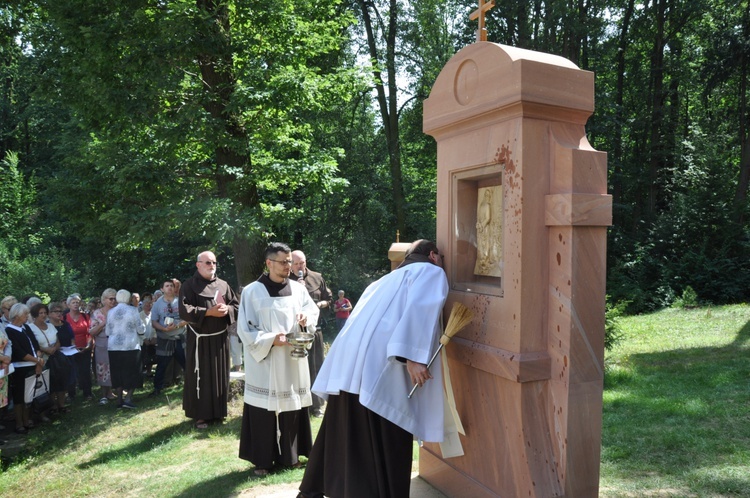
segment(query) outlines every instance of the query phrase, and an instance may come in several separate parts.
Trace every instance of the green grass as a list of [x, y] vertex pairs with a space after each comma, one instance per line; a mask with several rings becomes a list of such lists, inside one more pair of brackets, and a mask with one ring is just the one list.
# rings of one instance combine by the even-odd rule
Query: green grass
[[[653, 314], [620, 319], [625, 338], [607, 357], [604, 398], [600, 497], [750, 497], [750, 305], [688, 310], [666, 310]], [[0, 494], [8, 496], [59, 496], [136, 497], [150, 496], [183, 497], [214, 497], [233, 496], [261, 486], [300, 482], [302, 469], [278, 472], [262, 479], [253, 476], [251, 464], [237, 458], [242, 404], [238, 398], [231, 403], [227, 423], [202, 431], [193, 430], [182, 411], [179, 388], [166, 391], [171, 400], [147, 398], [144, 393], [135, 395], [139, 409], [131, 412], [94, 404], [75, 405], [71, 413], [31, 431], [23, 456], [4, 466], [0, 479]], [[321, 420], [313, 419], [313, 430], [316, 434]]]
[[[204, 431], [194, 430], [181, 409], [180, 390], [174, 388], [166, 391], [171, 400], [147, 398], [145, 392], [134, 398], [139, 408], [134, 411], [117, 410], [113, 405], [75, 404], [72, 412], [30, 432], [26, 449], [13, 463], [4, 466], [0, 481], [3, 496], [23, 496], [33, 489], [37, 496], [61, 495], [71, 497], [94, 496], [101, 497], [112, 496], [125, 497], [162, 496], [199, 497], [230, 496], [256, 486], [301, 481], [303, 469], [280, 471], [260, 480], [252, 474], [252, 464], [237, 457], [242, 405], [238, 398], [230, 402], [230, 415], [224, 425], [215, 425]], [[313, 419], [314, 430], [319, 429], [320, 419]]]
[[654, 314], [622, 318], [621, 324], [625, 334], [623, 340], [607, 357], [604, 397], [600, 497], [660, 496], [691, 497], [750, 497], [750, 306], [743, 305], [686, 310], [665, 310]]

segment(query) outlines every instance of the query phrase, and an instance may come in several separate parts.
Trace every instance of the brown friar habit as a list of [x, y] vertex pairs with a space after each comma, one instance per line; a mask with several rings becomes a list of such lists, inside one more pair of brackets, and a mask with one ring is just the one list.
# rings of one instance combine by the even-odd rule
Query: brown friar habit
[[[324, 360], [324, 341], [322, 332], [323, 316], [323, 312], [321, 312], [317, 324], [314, 341], [308, 356], [308, 361], [311, 383], [314, 383], [320, 369]], [[304, 284], [310, 296], [316, 304], [322, 301], [327, 301], [330, 309], [332, 298], [331, 292], [321, 274], [308, 269], [307, 273], [304, 277]], [[311, 409], [315, 412], [320, 411], [326, 402], [317, 395], [313, 394], [313, 402]]]
[[[180, 318], [188, 322], [187, 336], [186, 361], [183, 401], [183, 408], [187, 417], [199, 420], [210, 420], [226, 418], [227, 414], [230, 360], [227, 329], [236, 319], [239, 301], [231, 287], [223, 280], [216, 278], [209, 281], [197, 272], [181, 286], [179, 305]], [[230, 309], [225, 317], [206, 316], [206, 311], [217, 303], [217, 290], [219, 302], [223, 301]], [[197, 359], [199, 370], [195, 371]]]

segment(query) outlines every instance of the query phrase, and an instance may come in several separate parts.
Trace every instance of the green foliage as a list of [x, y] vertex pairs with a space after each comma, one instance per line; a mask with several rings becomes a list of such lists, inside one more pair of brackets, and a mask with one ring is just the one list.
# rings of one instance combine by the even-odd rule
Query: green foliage
[[604, 345], [605, 351], [611, 351], [616, 345], [622, 341], [623, 337], [623, 333], [620, 320], [628, 306], [628, 301], [622, 301], [615, 304], [612, 304], [608, 295], [605, 310], [605, 334]]
[[65, 299], [69, 294], [85, 285], [81, 278], [80, 272], [70, 266], [69, 259], [65, 254], [53, 247], [24, 256], [17, 250], [9, 248], [4, 242], [0, 240], [0, 259], [3, 263], [3, 279], [0, 279], [0, 295], [14, 295], [19, 298], [26, 295], [34, 294], [42, 297], [44, 301]]
[[[363, 45], [363, 23], [352, 24], [364, 2], [264, 0], [259, 2], [173, 0], [162, 2], [9, 0], [0, 12], [0, 152], [4, 161], [0, 197], [4, 203], [0, 234], [21, 261], [54, 245], [95, 294], [107, 286], [149, 287], [165, 275], [186, 276], [197, 249], [211, 247], [223, 258], [222, 275], [229, 278], [232, 265], [260, 259], [253, 252], [271, 237], [303, 249], [335, 287], [342, 287], [353, 297], [389, 266], [384, 254], [395, 239], [397, 220], [384, 122], [373, 93], [369, 49]], [[749, 41], [748, 3], [711, 0], [666, 4], [595, 1], [574, 3], [497, 4], [486, 17], [489, 41], [561, 55], [596, 74], [596, 111], [587, 124], [589, 142], [607, 154], [615, 214], [608, 241], [608, 291], [614, 303], [628, 302], [628, 314], [668, 307], [691, 286], [702, 302], [723, 303], [750, 300], [750, 206], [747, 199], [747, 122]], [[476, 22], [467, 19], [476, 6], [464, 0], [397, 3], [396, 27], [386, 25], [394, 3], [374, 2], [378, 49], [394, 49], [380, 75], [394, 79], [402, 91], [386, 102], [397, 119], [405, 215], [401, 240], [435, 236], [436, 146], [422, 131], [422, 103], [449, 57], [475, 39]], [[236, 278], [244, 283], [260, 272], [258, 264]], [[395, 28], [395, 40], [380, 36]], [[16, 173], [23, 181], [5, 181]]]
[[0, 218], [0, 240], [4, 240], [12, 247], [27, 248], [37, 242], [30, 228], [37, 213], [36, 202], [36, 193], [33, 184], [33, 180], [27, 180], [19, 169], [19, 159], [18, 154], [8, 151], [0, 162], [0, 210], [3, 214]]
[[698, 296], [692, 287], [688, 285], [685, 288], [681, 296], [674, 301], [673, 306], [679, 308], [687, 309], [694, 308], [698, 306]]
[[[341, 147], [322, 145], [312, 139], [321, 122], [309, 116], [349, 97], [342, 91], [351, 85], [352, 73], [329, 56], [341, 47], [343, 30], [351, 17], [336, 11], [339, 1], [263, 3], [221, 2], [214, 11], [206, 2], [178, 1], [156, 7], [147, 4], [80, 0], [64, 3], [41, 2], [49, 23], [28, 26], [36, 57], [53, 67], [43, 85], [55, 88], [75, 115], [67, 130], [73, 139], [61, 164], [65, 171], [57, 181], [67, 186], [65, 197], [56, 199], [59, 212], [69, 207], [71, 190], [84, 223], [76, 228], [96, 237], [104, 225], [120, 251], [149, 248], [149, 242], [168, 232], [176, 232], [184, 240], [203, 238], [216, 245], [230, 240], [234, 251], [237, 240], [262, 239], [299, 219], [304, 214], [297, 204], [297, 191], [328, 193], [341, 184], [336, 167]], [[74, 134], [77, 127], [89, 130], [88, 134]]]

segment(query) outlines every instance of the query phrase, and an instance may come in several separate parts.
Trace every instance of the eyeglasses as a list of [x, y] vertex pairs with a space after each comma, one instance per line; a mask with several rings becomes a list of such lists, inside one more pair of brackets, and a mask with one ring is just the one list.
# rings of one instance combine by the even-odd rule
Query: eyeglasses
[[294, 263], [293, 262], [292, 260], [276, 260], [270, 259], [270, 261], [275, 262], [281, 264], [285, 266], [290, 266]]
[[215, 261], [199, 261], [199, 263], [202, 263], [209, 266], [213, 265], [214, 266], [218, 266], [218, 263]]
[[116, 300], [116, 297], [109, 297], [105, 299], [109, 300], [113, 301]]
[[61, 313], [64, 311], [60, 310], [51, 310], [49, 311], [50, 315], [52, 313]]

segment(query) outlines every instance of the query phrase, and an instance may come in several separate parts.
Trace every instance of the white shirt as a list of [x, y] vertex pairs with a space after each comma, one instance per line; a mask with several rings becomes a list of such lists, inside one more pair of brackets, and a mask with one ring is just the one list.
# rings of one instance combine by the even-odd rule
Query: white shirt
[[140, 338], [145, 332], [145, 328], [140, 318], [139, 312], [136, 308], [125, 303], [120, 303], [110, 310], [107, 315], [107, 321], [105, 330], [108, 337], [108, 351], [129, 351], [141, 349], [141, 342]]
[[[57, 329], [51, 324], [47, 323], [47, 328], [43, 331], [33, 323], [28, 323], [29, 328], [33, 331], [36, 339], [39, 344], [40, 348], [47, 348], [57, 343]], [[42, 352], [42, 356], [45, 361], [49, 358], [49, 354]]]
[[153, 327], [151, 317], [152, 313], [150, 311], [147, 315], [145, 311], [141, 310], [139, 314], [141, 320], [144, 326], [145, 330], [144, 337], [143, 335], [143, 340], [149, 340], [153, 339], [155, 334], [155, 330]]
[[436, 360], [430, 368], [433, 379], [426, 382], [411, 399], [406, 398], [413, 386], [405, 364], [396, 358], [405, 358], [415, 362], [427, 364], [439, 345], [440, 330], [439, 319], [448, 291], [448, 283], [443, 269], [430, 263], [412, 263], [390, 273], [368, 286], [348, 320], [332, 345], [313, 386], [313, 393], [325, 398], [343, 391], [358, 395], [362, 405], [425, 441], [440, 442], [444, 440], [444, 400], [441, 362]]

